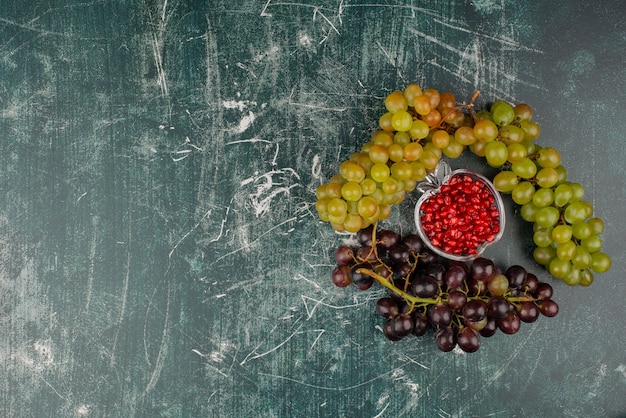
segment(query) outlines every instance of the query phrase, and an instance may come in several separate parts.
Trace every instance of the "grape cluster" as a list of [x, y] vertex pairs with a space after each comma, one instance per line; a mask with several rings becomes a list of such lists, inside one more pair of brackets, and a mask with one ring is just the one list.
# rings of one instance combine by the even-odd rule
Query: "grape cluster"
[[532, 110], [527, 104], [514, 106], [499, 100], [492, 105], [489, 111], [478, 112], [490, 125], [491, 135], [482, 139], [480, 147], [474, 147], [472, 151], [485, 157], [489, 165], [503, 169], [494, 178], [493, 184], [500, 192], [511, 195], [512, 200], [520, 207], [520, 214], [524, 220], [533, 223], [534, 233], [533, 240], [536, 246], [532, 256], [538, 263], [545, 266], [551, 275], [570, 285], [590, 285], [594, 278], [592, 271], [600, 273], [607, 271], [611, 265], [611, 259], [606, 253], [601, 251], [602, 241], [599, 235], [604, 231], [604, 223], [599, 217], [593, 217], [593, 205], [583, 199], [584, 189], [582, 185], [567, 180], [567, 170], [562, 166], [560, 153], [552, 147], [542, 147], [534, 142], [538, 129], [528, 129], [537, 125], [532, 122]]
[[482, 337], [490, 337], [499, 330], [506, 334], [515, 334], [520, 328], [522, 322], [532, 323], [541, 315], [552, 317], [558, 313], [558, 304], [552, 300], [553, 289], [549, 284], [539, 281], [536, 276], [517, 265], [511, 266], [503, 272], [490, 260], [483, 257], [476, 258], [470, 263], [454, 261], [446, 263], [426, 248], [417, 235], [409, 234], [402, 237], [394, 231], [386, 229], [380, 230], [370, 226], [357, 232], [357, 246], [340, 245], [335, 251], [334, 256], [337, 264], [331, 275], [332, 281], [336, 286], [345, 287], [351, 284], [361, 290], [369, 289], [375, 281], [389, 289], [389, 295], [378, 299], [375, 310], [386, 319], [381, 329], [388, 339], [396, 341], [410, 335], [422, 336], [432, 329], [437, 347], [443, 351], [450, 351], [457, 346], [465, 352], [473, 352], [479, 349]]
[[414, 190], [418, 182], [424, 179], [428, 173], [434, 170], [443, 154], [453, 159], [460, 156], [466, 146], [449, 133], [472, 121], [462, 110], [463, 106], [457, 106], [455, 97], [450, 93], [440, 93], [434, 89], [423, 89], [412, 83], [403, 91], [394, 91], [385, 98], [386, 111], [379, 119], [379, 128], [361, 148], [340, 165], [338, 174], [332, 177], [329, 182], [321, 185], [316, 190], [316, 209], [321, 220], [330, 222], [336, 231], [356, 232], [378, 221], [390, 217], [391, 205], [402, 203], [406, 193]]
[[523, 219], [534, 224], [534, 259], [548, 270], [550, 274], [570, 285], [590, 285], [594, 279], [593, 272], [599, 273], [607, 271], [611, 265], [611, 258], [601, 250], [602, 242], [600, 235], [604, 228], [603, 220], [593, 216], [593, 205], [583, 199], [584, 188], [579, 184], [567, 180], [567, 171], [561, 164], [561, 156], [555, 148], [542, 147], [536, 142], [541, 130], [538, 124], [532, 120], [533, 110], [527, 103], [514, 105], [502, 100], [495, 101], [488, 109], [476, 110], [474, 104], [478, 91], [465, 105], [458, 105], [453, 94], [411, 84], [403, 90], [390, 93], [385, 100], [386, 112], [379, 118], [379, 127], [361, 148], [340, 165], [338, 173], [316, 189], [316, 209], [321, 220], [329, 222], [336, 231], [354, 233], [389, 217], [392, 205], [401, 203], [406, 195], [415, 189], [418, 183], [434, 170], [442, 157], [457, 158], [468, 147], [472, 153], [485, 158], [489, 165], [501, 170], [494, 178], [494, 184], [500, 192], [511, 195], [513, 201], [521, 206], [520, 212]]

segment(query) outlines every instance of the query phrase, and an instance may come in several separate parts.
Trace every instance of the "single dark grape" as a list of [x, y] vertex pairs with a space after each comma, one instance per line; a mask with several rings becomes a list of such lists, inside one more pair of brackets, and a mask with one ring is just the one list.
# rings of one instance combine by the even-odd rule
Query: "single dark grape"
[[472, 278], [467, 281], [468, 293], [472, 296], [477, 296], [484, 295], [487, 291], [487, 283], [485, 282], [476, 280]]
[[378, 243], [377, 245], [384, 249], [389, 250], [399, 242], [399, 238], [397, 233], [391, 230], [382, 230], [377, 233], [376, 239]]
[[471, 265], [471, 269], [470, 270], [472, 278], [478, 281], [487, 282], [495, 273], [495, 267], [494, 263], [490, 260], [483, 257], [479, 257], [474, 259]]
[[382, 330], [383, 328], [383, 333], [389, 340], [394, 341], [398, 341], [402, 339], [402, 337], [397, 335], [393, 332], [393, 324], [391, 323], [392, 319], [386, 321], [383, 325]]
[[396, 244], [388, 250], [388, 254], [387, 254], [389, 258], [392, 263], [397, 264], [408, 263], [410, 259], [410, 253], [409, 248], [402, 244]]
[[524, 286], [524, 292], [531, 295], [536, 293], [537, 287], [539, 283], [537, 276], [531, 273], [527, 273], [526, 278], [526, 280]]
[[478, 332], [473, 329], [468, 327], [464, 327], [458, 331], [457, 336], [457, 343], [462, 350], [468, 353], [476, 352], [480, 347], [480, 338]]
[[415, 254], [419, 254], [425, 250], [425, 246], [423, 242], [418, 235], [414, 234], [410, 234], [403, 237], [401, 241], [408, 248], [411, 253]]
[[559, 310], [558, 304], [552, 300], [542, 300], [539, 306], [540, 313], [547, 317], [553, 317], [557, 315]]
[[491, 296], [487, 303], [488, 310], [487, 313], [488, 317], [496, 320], [500, 320], [505, 318], [508, 314], [510, 310], [511, 306], [507, 300], [503, 297], [499, 296]]
[[351, 270], [349, 266], [345, 265], [341, 265], [334, 268], [331, 275], [331, 279], [334, 285], [338, 287], [345, 287], [351, 284], [352, 280], [351, 279]]
[[452, 318], [452, 312], [449, 306], [444, 304], [430, 305], [428, 312], [429, 314], [429, 320], [432, 326], [436, 329], [444, 328], [448, 326], [451, 322]]
[[517, 265], [513, 265], [506, 270], [505, 275], [509, 282], [509, 287], [514, 288], [518, 288], [516, 289], [522, 288], [525, 283], [527, 276], [527, 271], [521, 266]]
[[376, 307], [377, 312], [382, 316], [386, 318], [393, 318], [399, 315], [400, 311], [397, 301], [390, 297], [385, 297], [377, 300]]
[[374, 229], [373, 225], [367, 226], [369, 227], [364, 228], [357, 232], [356, 236], [358, 241], [363, 245], [371, 246], [372, 244], [372, 238]]
[[391, 328], [394, 334], [400, 337], [407, 336], [412, 331], [414, 327], [414, 323], [412, 317], [409, 315], [399, 315], [389, 320]]
[[430, 324], [425, 314], [416, 311], [412, 313], [413, 323], [414, 321], [414, 327], [411, 333], [416, 336], [420, 336], [425, 334], [429, 328]]
[[460, 289], [463, 285], [467, 279], [467, 272], [464, 268], [459, 265], [453, 265], [448, 268], [445, 274], [444, 281], [448, 288], [449, 289]]
[[454, 261], [450, 261], [449, 266], [449, 268], [457, 266], [462, 268], [465, 272], [468, 277], [470, 273], [470, 270], [467, 263], [464, 261], [452, 260]]
[[338, 265], [350, 265], [355, 262], [354, 258], [355, 256], [354, 249], [349, 246], [345, 245], [341, 245], [337, 247], [334, 253], [334, 258]]
[[475, 322], [481, 321], [485, 317], [487, 313], [487, 304], [483, 301], [478, 299], [474, 299], [467, 302], [463, 308], [462, 311], [463, 318], [468, 321]]
[[435, 335], [435, 341], [437, 346], [441, 351], [446, 352], [453, 350], [456, 345], [456, 334], [454, 329], [449, 327], [445, 327], [438, 330]]
[[453, 290], [448, 293], [447, 300], [449, 306], [453, 309], [462, 309], [467, 302], [467, 296], [462, 292], [457, 290]]
[[552, 298], [553, 293], [553, 289], [551, 285], [547, 283], [543, 282], [540, 282], [537, 286], [537, 288], [534, 294], [535, 298], [539, 300], [547, 300]]
[[496, 320], [492, 319], [489, 319], [485, 325], [479, 332], [480, 335], [487, 338], [493, 336], [496, 332], [498, 328]]
[[531, 323], [537, 320], [538, 316], [539, 316], [540, 312], [537, 306], [534, 302], [529, 301], [525, 301], [520, 304], [517, 309], [520, 320], [527, 323]]
[[425, 298], [433, 298], [438, 292], [438, 286], [436, 282], [432, 277], [426, 276], [421, 276], [414, 281], [411, 287], [411, 293], [418, 297]]
[[421, 264], [426, 265], [432, 264], [437, 262], [437, 255], [433, 252], [428, 250], [423, 252], [420, 255], [420, 260]]
[[413, 270], [413, 266], [409, 263], [403, 263], [398, 265], [394, 266], [394, 274], [399, 278], [406, 278], [411, 274]]
[[438, 284], [443, 285], [446, 272], [446, 268], [443, 264], [439, 263], [433, 263], [426, 266], [424, 274], [431, 277], [435, 279]]
[[356, 257], [360, 262], [369, 261], [367, 262], [372, 262], [376, 260], [376, 253], [373, 248], [373, 247], [365, 245], [357, 249], [356, 253]]
[[521, 326], [521, 322], [519, 317], [516, 311], [514, 309], [508, 313], [506, 317], [500, 320], [496, 321], [499, 329], [506, 334], [514, 334], [518, 332]]
[[354, 286], [361, 290], [365, 290], [369, 289], [372, 285], [375, 280], [371, 277], [363, 273], [359, 272], [359, 269], [363, 268], [371, 271], [373, 267], [369, 264], [358, 264], [351, 269], [351, 279]]

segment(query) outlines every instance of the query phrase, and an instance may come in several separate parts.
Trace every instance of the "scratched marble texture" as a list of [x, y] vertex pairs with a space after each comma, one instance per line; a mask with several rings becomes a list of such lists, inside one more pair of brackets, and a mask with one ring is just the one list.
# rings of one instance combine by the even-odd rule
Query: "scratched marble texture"
[[[416, 416], [439, 417], [626, 417], [626, 357], [624, 353], [625, 194], [624, 185], [625, 32], [622, 2], [400, 1], [313, 0], [309, 1], [120, 1], [6, 0], [0, 10], [0, 413], [7, 417], [158, 417], [379, 417]], [[316, 219], [314, 189], [337, 170], [338, 164], [366, 140], [381, 113], [384, 95], [411, 82], [454, 92], [462, 99], [480, 88], [480, 105], [499, 98], [532, 104], [543, 130], [539, 143], [560, 149], [571, 178], [582, 183], [607, 228], [602, 238], [615, 263], [587, 290], [553, 282], [561, 310], [558, 317], [524, 325], [518, 335], [491, 337], [476, 354], [438, 353], [430, 335], [393, 344], [383, 338], [373, 304], [383, 292], [333, 288], [328, 281], [333, 248], [349, 237], [337, 235]], [[543, 279], [549, 279], [531, 260], [531, 234], [509, 205], [511, 220], [503, 242], [489, 252], [500, 263], [529, 265]], [[395, 210], [387, 225], [409, 232], [413, 197]], [[453, 164], [485, 169], [479, 162], [467, 157]]]

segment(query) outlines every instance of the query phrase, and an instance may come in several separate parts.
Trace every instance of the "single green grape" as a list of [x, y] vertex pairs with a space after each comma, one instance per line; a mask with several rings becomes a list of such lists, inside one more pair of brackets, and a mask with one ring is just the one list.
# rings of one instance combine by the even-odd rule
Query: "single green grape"
[[501, 192], [506, 193], [511, 193], [515, 187], [519, 184], [519, 178], [511, 171], [501, 171], [494, 176], [493, 183], [496, 189]]
[[603, 252], [597, 252], [591, 255], [592, 259], [590, 267], [594, 271], [598, 273], [602, 273], [608, 271], [610, 268], [612, 263], [611, 259], [609, 255]]
[[586, 219], [587, 209], [586, 205], [582, 201], [578, 201], [569, 204], [566, 206], [563, 214], [564, 218], [569, 224], [573, 224], [584, 221]]
[[391, 123], [394, 130], [404, 132], [409, 131], [411, 128], [413, 123], [413, 119], [410, 113], [405, 110], [399, 110], [392, 114]]
[[602, 242], [601, 238], [597, 235], [592, 235], [587, 238], [581, 240], [580, 242], [582, 247], [590, 253], [592, 253], [596, 252], [600, 250], [602, 246]]
[[580, 270], [581, 269], [571, 268], [569, 272], [563, 277], [563, 280], [567, 285], [572, 286], [578, 285], [580, 283], [582, 275]]
[[539, 208], [543, 208], [548, 206], [552, 204], [554, 200], [554, 193], [552, 189], [548, 188], [538, 188], [532, 198], [533, 203]]
[[508, 125], [514, 121], [515, 117], [515, 113], [513, 108], [509, 103], [500, 100], [495, 102], [491, 107], [491, 111], [493, 120], [497, 125], [503, 126]]
[[524, 133], [525, 140], [533, 141], [539, 137], [541, 131], [540, 127], [536, 122], [524, 120], [520, 122], [520, 127], [523, 129]]
[[508, 125], [502, 127], [499, 131], [499, 135], [502, 141], [503, 142], [508, 145], [516, 143], [521, 144], [525, 138], [525, 134], [523, 129], [517, 126], [513, 125]]
[[508, 145], [508, 161], [512, 163], [520, 161], [528, 156], [526, 147], [520, 143], [513, 143]]
[[503, 142], [497, 141], [492, 141], [486, 144], [485, 151], [485, 157], [489, 165], [496, 168], [501, 166], [507, 161], [508, 157], [508, 151], [507, 147]]
[[548, 270], [553, 277], [561, 279], [565, 277], [570, 271], [573, 265], [568, 261], [564, 261], [556, 257], [549, 262], [548, 266]]
[[588, 286], [592, 284], [594, 280], [594, 276], [592, 272], [588, 269], [582, 269], [581, 272], [580, 276], [580, 281], [579, 285], [582, 286]]
[[554, 259], [556, 258], [556, 252], [554, 248], [550, 246], [546, 247], [536, 247], [533, 252], [533, 257], [535, 261], [541, 265], [546, 266]]
[[529, 179], [535, 176], [537, 172], [537, 167], [533, 161], [528, 158], [525, 158], [517, 162], [511, 163], [511, 170], [518, 176], [525, 179]]
[[362, 190], [360, 184], [356, 182], [348, 181], [342, 187], [342, 197], [347, 201], [357, 201], [361, 198], [362, 194]]
[[554, 241], [552, 237], [552, 228], [541, 228], [533, 233], [533, 242], [539, 247], [547, 247], [551, 245]]
[[575, 238], [579, 240], [583, 240], [588, 238], [592, 235], [593, 231], [592, 227], [588, 221], [586, 222], [579, 222], [572, 225], [572, 233]]
[[582, 199], [584, 195], [584, 188], [581, 184], [572, 182], [570, 182], [569, 185], [571, 187], [573, 195], [571, 199], [571, 202], [576, 202], [582, 200]]
[[560, 216], [560, 212], [555, 208], [551, 206], [543, 207], [538, 209], [535, 215], [534, 220], [537, 224], [545, 228], [552, 227], [557, 224]]
[[595, 217], [594, 218], [590, 218], [587, 222], [588, 224], [592, 229], [591, 233], [595, 235], [600, 235], [604, 230], [604, 223], [602, 219]]
[[512, 199], [516, 204], [520, 205], [524, 205], [532, 201], [533, 196], [536, 190], [533, 184], [528, 181], [523, 181], [514, 186], [512, 193]]
[[572, 227], [569, 225], [556, 225], [552, 230], [551, 235], [553, 240], [558, 243], [561, 244], [568, 242], [571, 242], [572, 234]]
[[559, 179], [558, 173], [555, 168], [549, 167], [544, 167], [539, 170], [536, 175], [536, 181], [539, 186], [546, 188], [550, 188], [556, 185]]
[[573, 195], [572, 188], [567, 184], [559, 184], [554, 191], [554, 202], [557, 206], [562, 207], [569, 203]]
[[522, 218], [528, 222], [534, 222], [536, 217], [536, 215], [539, 209], [531, 201], [521, 206], [520, 213], [522, 217]]
[[570, 261], [575, 254], [577, 246], [575, 242], [570, 240], [563, 243], [558, 244], [556, 248], [556, 254], [559, 259], [566, 261]]
[[559, 152], [555, 149], [551, 147], [545, 147], [538, 151], [536, 160], [538, 164], [542, 167], [548, 167], [555, 168], [559, 166], [561, 162], [561, 156]]
[[585, 269], [590, 267], [592, 261], [592, 257], [590, 253], [586, 249], [581, 246], [577, 246], [575, 253], [571, 260], [573, 267], [579, 269]]

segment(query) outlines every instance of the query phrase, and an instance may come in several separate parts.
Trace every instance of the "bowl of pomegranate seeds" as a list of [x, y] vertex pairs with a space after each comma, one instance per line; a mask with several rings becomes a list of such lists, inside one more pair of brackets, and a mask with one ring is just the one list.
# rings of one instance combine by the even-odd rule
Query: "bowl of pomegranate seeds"
[[418, 189], [423, 192], [415, 207], [415, 220], [419, 236], [432, 251], [443, 257], [453, 260], [466, 261], [479, 257], [487, 247], [498, 241], [504, 233], [505, 215], [502, 199], [499, 193], [487, 178], [470, 170], [460, 169], [452, 171], [446, 161], [441, 161], [435, 171], [427, 176], [426, 180], [418, 185]]

